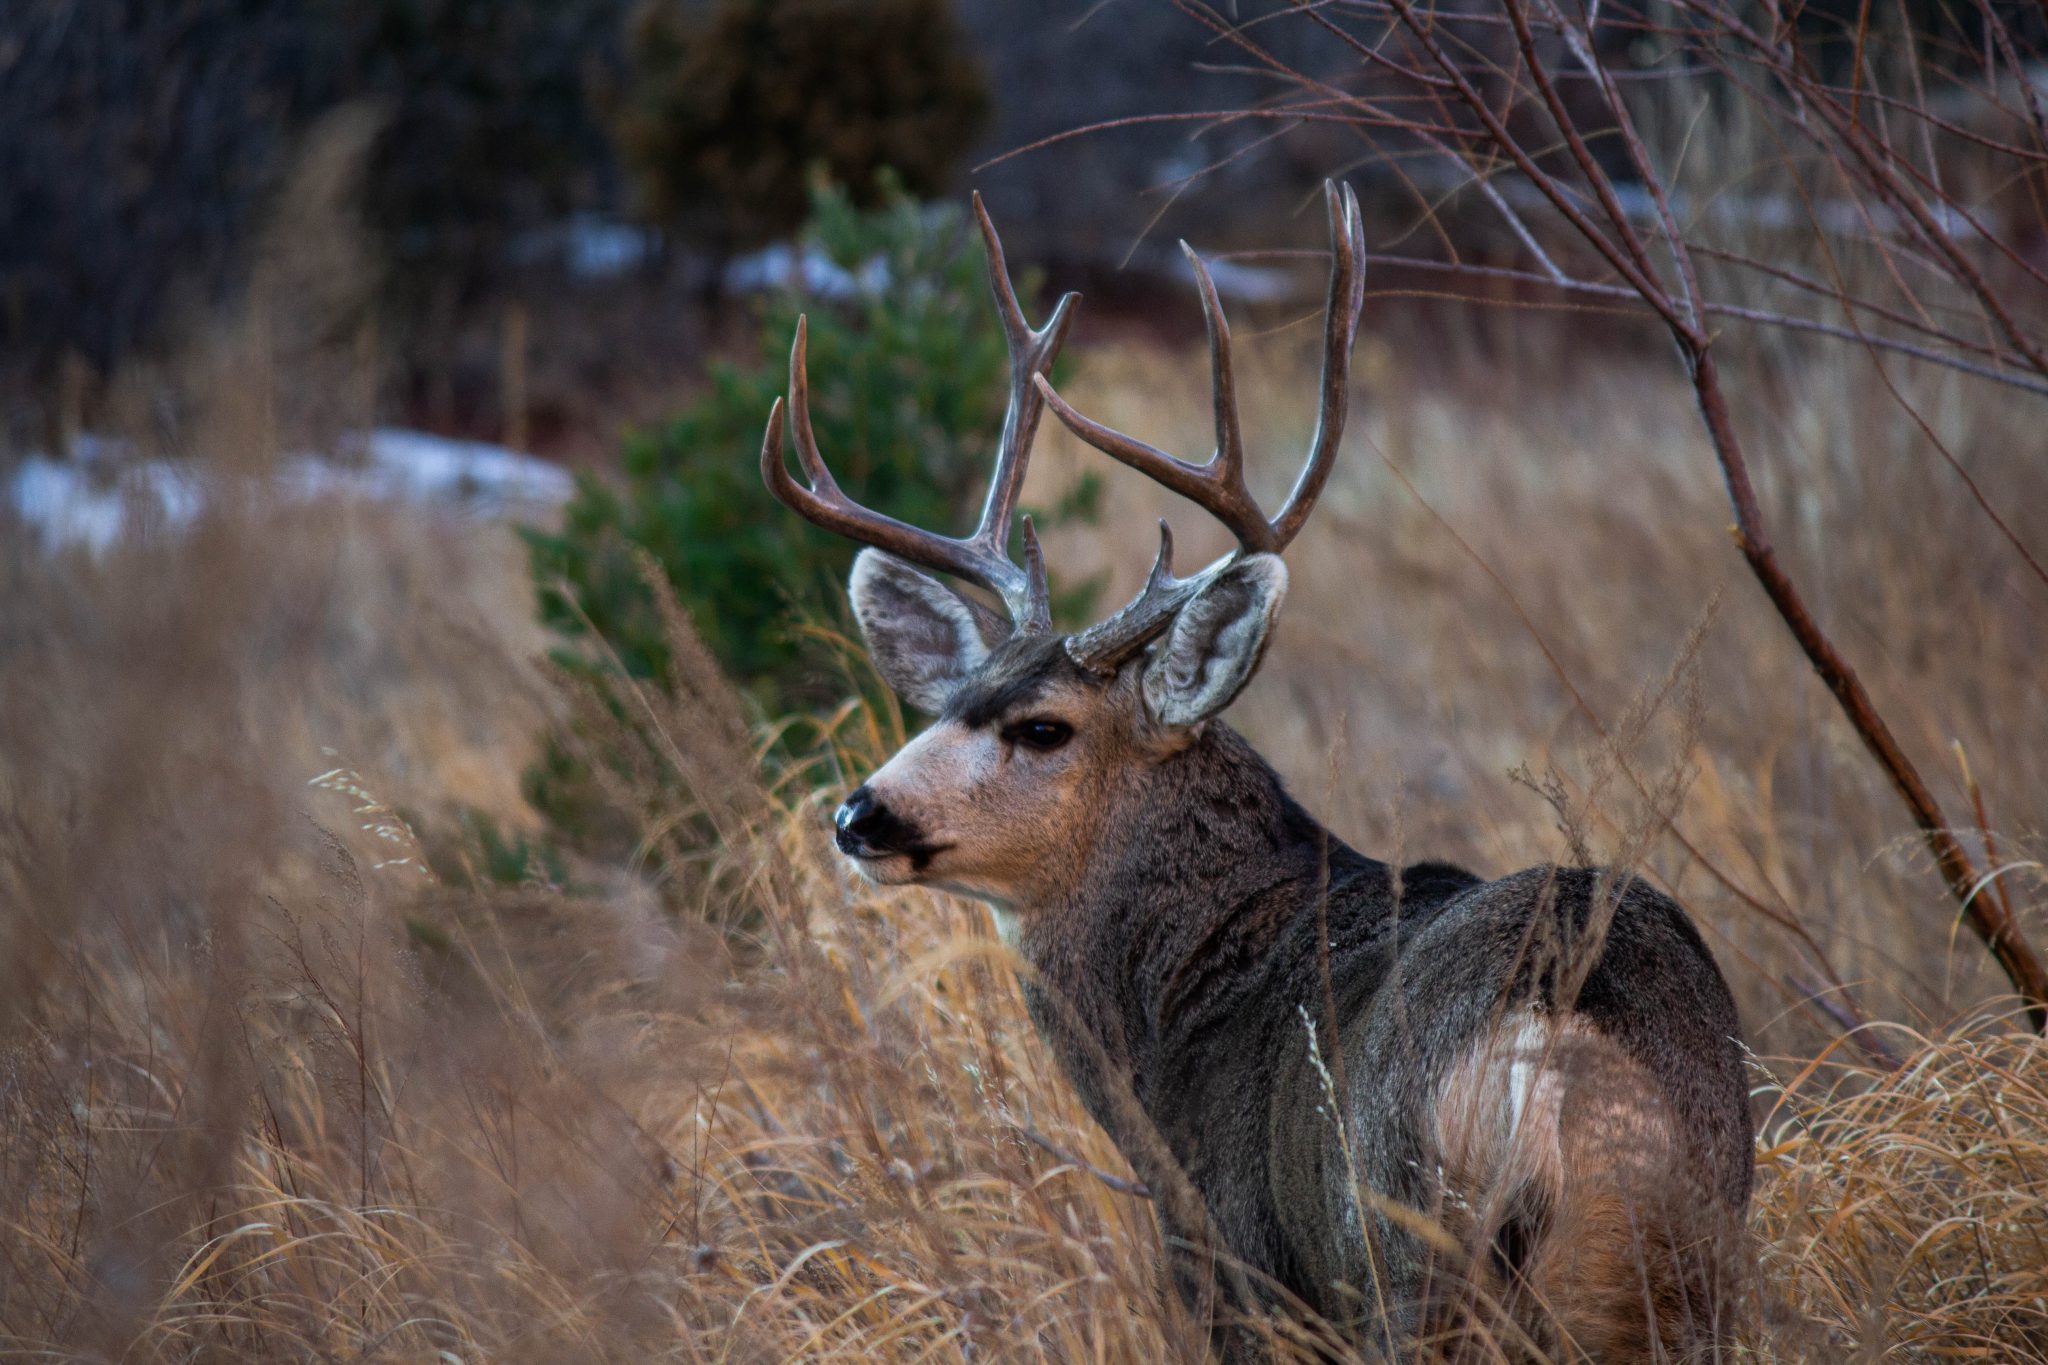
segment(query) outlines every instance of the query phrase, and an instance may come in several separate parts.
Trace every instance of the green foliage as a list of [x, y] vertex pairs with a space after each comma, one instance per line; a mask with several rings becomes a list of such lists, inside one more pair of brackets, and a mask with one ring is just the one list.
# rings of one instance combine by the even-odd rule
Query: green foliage
[[870, 204], [878, 171], [892, 169], [918, 197], [935, 196], [986, 120], [990, 105], [987, 83], [946, 0], [648, 0], [635, 17], [613, 122], [620, 151], [649, 212], [665, 223], [723, 245], [743, 245], [783, 237], [803, 222], [810, 173], [817, 166]]
[[[754, 363], [716, 367], [707, 392], [670, 426], [634, 437], [626, 447], [624, 488], [585, 476], [558, 533], [527, 532], [543, 621], [573, 639], [587, 639], [591, 627], [630, 674], [674, 684], [661, 616], [635, 561], [636, 548], [658, 563], [703, 639], [734, 679], [777, 710], [809, 700], [803, 682], [804, 647], [791, 621], [837, 619], [854, 547], [781, 507], [761, 484], [757, 458], [768, 411], [786, 385], [787, 355], [795, 314], [808, 308], [811, 411], [819, 444], [849, 496], [912, 523], [942, 529], [969, 525], [982, 495], [1006, 408], [1007, 352], [988, 292], [980, 243], [958, 210], [921, 206], [891, 185], [880, 210], [860, 211], [841, 190], [819, 189], [803, 240], [864, 284], [853, 299], [829, 304], [788, 292], [767, 302]], [[1088, 483], [1038, 520], [1093, 519], [1095, 486]], [[1055, 604], [1085, 609], [1087, 589]], [[609, 654], [589, 653], [586, 668]]]
[[501, 831], [494, 820], [481, 811], [470, 811], [465, 821], [474, 839], [478, 858], [477, 873], [487, 882], [497, 885], [522, 885], [536, 882], [559, 887], [568, 880], [567, 868], [558, 852], [545, 841], [531, 840], [523, 833]]
[[[401, 819], [419, 841], [428, 869], [441, 885], [457, 887], [541, 885], [560, 888], [570, 881], [570, 871], [562, 853], [550, 837], [502, 828], [488, 812], [465, 808], [453, 822], [425, 819], [415, 812], [400, 812]], [[416, 941], [428, 942], [421, 929], [412, 930]]]

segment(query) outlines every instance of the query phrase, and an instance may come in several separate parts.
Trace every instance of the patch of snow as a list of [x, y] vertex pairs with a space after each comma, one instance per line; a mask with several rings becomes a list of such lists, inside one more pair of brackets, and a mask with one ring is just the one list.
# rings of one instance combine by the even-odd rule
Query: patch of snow
[[18, 466], [8, 484], [8, 502], [22, 521], [38, 532], [47, 551], [82, 545], [95, 555], [104, 553], [129, 528], [182, 530], [196, 520], [205, 502], [201, 485], [190, 470], [164, 460], [122, 465], [118, 444], [82, 436], [75, 459], [64, 461], [33, 453]]
[[650, 229], [592, 217], [580, 216], [568, 224], [565, 255], [571, 273], [584, 279], [608, 279], [623, 275], [652, 258], [658, 247], [658, 235]]
[[574, 492], [573, 478], [560, 467], [488, 442], [458, 440], [407, 429], [378, 428], [343, 443], [343, 459], [297, 454], [284, 462], [278, 477], [283, 488], [301, 498], [337, 494], [375, 500], [421, 503], [456, 503], [478, 510], [497, 510], [524, 505], [561, 503]]
[[659, 231], [585, 212], [551, 225], [520, 234], [512, 241], [507, 254], [513, 264], [524, 265], [558, 261], [576, 279], [609, 280], [625, 275], [656, 256], [662, 239]]
[[[345, 439], [339, 457], [305, 453], [286, 456], [256, 482], [256, 492], [290, 505], [332, 498], [397, 503], [492, 517], [558, 505], [574, 493], [573, 477], [559, 467], [494, 444], [450, 439], [405, 429], [379, 428]], [[118, 443], [82, 435], [68, 460], [32, 453], [0, 482], [0, 503], [36, 533], [46, 553], [79, 547], [99, 556], [130, 532], [181, 532], [197, 520], [225, 476], [190, 462], [137, 458]]]
[[[1205, 259], [1204, 264], [1220, 297], [1254, 303], [1284, 302], [1303, 295], [1302, 276], [1293, 270], [1251, 265], [1226, 259]], [[1178, 273], [1191, 282], [1194, 278], [1193, 269], [1182, 257]]]
[[888, 288], [891, 276], [886, 261], [878, 256], [863, 264], [858, 271], [849, 271], [820, 250], [779, 243], [734, 259], [726, 268], [723, 277], [726, 288], [739, 293], [765, 292], [793, 288], [822, 299], [841, 300], [878, 295]]

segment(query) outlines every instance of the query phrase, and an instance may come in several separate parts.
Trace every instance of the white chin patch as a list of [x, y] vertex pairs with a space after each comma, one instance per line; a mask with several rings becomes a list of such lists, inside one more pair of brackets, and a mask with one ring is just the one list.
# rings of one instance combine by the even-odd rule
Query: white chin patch
[[1012, 948], [1017, 948], [1021, 926], [1016, 915], [1005, 908], [993, 903], [987, 903], [995, 931], [1001, 942]]
[[851, 855], [842, 855], [843, 861], [852, 866], [858, 876], [870, 884], [881, 886], [900, 885], [913, 880], [911, 861], [907, 856], [897, 855], [881, 858], [864, 858]]

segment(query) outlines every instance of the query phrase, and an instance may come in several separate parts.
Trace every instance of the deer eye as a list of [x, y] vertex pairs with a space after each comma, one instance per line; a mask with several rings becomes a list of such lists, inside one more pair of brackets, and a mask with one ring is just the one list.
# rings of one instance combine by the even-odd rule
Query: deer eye
[[1017, 722], [1005, 728], [1003, 735], [1005, 740], [1041, 752], [1054, 750], [1066, 743], [1073, 736], [1073, 727], [1065, 722], [1046, 718], [1033, 718]]

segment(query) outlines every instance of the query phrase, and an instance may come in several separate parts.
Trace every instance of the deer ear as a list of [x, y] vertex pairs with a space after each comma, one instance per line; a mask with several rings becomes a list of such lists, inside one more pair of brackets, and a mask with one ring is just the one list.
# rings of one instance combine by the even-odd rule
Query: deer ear
[[879, 673], [900, 698], [923, 712], [937, 714], [954, 688], [977, 668], [1006, 633], [1006, 625], [992, 613], [896, 558], [869, 548], [857, 555], [849, 580], [850, 598], [871, 659]]
[[1163, 641], [1155, 648], [1145, 667], [1141, 686], [1148, 712], [1159, 723], [1171, 726], [1190, 726], [1212, 717], [1230, 703], [1258, 669], [1287, 587], [1287, 571], [1278, 556], [1258, 553], [1239, 561], [1180, 610]]

